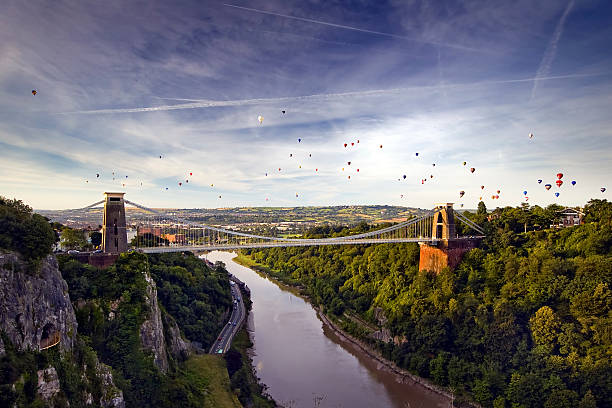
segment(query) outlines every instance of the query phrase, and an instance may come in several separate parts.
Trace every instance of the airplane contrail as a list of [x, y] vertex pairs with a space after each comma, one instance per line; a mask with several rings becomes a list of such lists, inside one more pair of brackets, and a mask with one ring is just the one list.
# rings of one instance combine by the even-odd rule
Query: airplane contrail
[[568, 4], [563, 14], [559, 20], [549, 43], [544, 53], [536, 74], [536, 79], [533, 85], [530, 100], [534, 98], [537, 89], [539, 78], [548, 75], [551, 69], [553, 61], [556, 55], [557, 50], [557, 46], [561, 37], [566, 19], [574, 4], [574, 0], [571, 0]]
[[449, 89], [501, 84], [520, 83], [538, 81], [581, 78], [606, 75], [610, 72], [602, 73], [558, 75], [554, 76], [525, 78], [501, 80], [492, 80], [468, 83], [446, 84], [438, 84], [434, 85], [396, 88], [339, 93], [317, 94], [301, 96], [272, 98], [265, 98], [219, 101], [204, 99], [167, 98], [157, 97], [166, 100], [189, 101], [188, 103], [147, 107], [125, 108], [118, 108], [61, 112], [56, 114], [102, 114], [148, 112], [221, 107], [228, 107], [269, 104], [274, 103], [280, 104], [285, 103], [347, 98], [352, 97], [359, 97], [378, 96], [403, 93], [407, 91]]
[[365, 29], [356, 27], [333, 23], [312, 19], [288, 15], [269, 11], [245, 7], [231, 4], [223, 3], [223, 6], [230, 7], [243, 10], [257, 13], [270, 15], [306, 22], [337, 28], [354, 31], [366, 33], [398, 39], [422, 43], [435, 45], [467, 51], [476, 52], [488, 52], [483, 50], [456, 44], [433, 41], [425, 40], [389, 33]]

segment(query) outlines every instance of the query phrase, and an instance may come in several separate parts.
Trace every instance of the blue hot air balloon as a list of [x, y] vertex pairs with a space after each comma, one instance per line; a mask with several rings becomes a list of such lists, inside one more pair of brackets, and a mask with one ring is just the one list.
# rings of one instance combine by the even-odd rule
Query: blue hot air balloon
[[541, 184], [542, 182], [542, 180], [540, 179], [538, 179], [538, 184]]
[[298, 138], [298, 142], [300, 143], [301, 142], [301, 138]]
[[555, 195], [557, 197], [559, 197], [560, 193], [558, 192], [556, 192]]
[[418, 152], [414, 154], [417, 156], [418, 158], [419, 153]]
[[576, 181], [572, 181], [571, 183], [572, 185], [576, 185]]
[[527, 191], [523, 191], [523, 194], [526, 195], [527, 195]]
[[407, 176], [405, 175], [403, 175], [403, 179], [406, 179]]

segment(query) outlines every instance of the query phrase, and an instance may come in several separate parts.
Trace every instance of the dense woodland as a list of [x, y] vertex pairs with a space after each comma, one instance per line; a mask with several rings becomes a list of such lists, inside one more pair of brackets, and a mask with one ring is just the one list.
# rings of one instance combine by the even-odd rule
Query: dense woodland
[[[445, 270], [439, 274], [418, 271], [419, 247], [415, 244], [384, 244], [368, 246], [337, 246], [278, 248], [245, 251], [252, 259], [265, 266], [281, 280], [302, 286], [314, 304], [320, 305], [348, 331], [367, 340], [400, 366], [453, 390], [456, 395], [492, 407], [612, 407], [612, 294], [610, 290], [612, 274], [612, 203], [593, 199], [585, 207], [585, 224], [565, 229], [548, 229], [560, 207], [505, 207], [488, 214], [482, 202], [476, 214], [464, 214], [487, 230], [487, 237], [478, 248], [469, 252], [455, 271]], [[385, 343], [373, 340], [368, 335], [369, 329], [352, 315], [374, 324], [380, 323], [380, 310], [384, 316], [383, 322], [396, 340]], [[370, 227], [361, 225], [352, 231], [324, 227], [311, 230], [309, 236], [330, 236], [363, 231]]]

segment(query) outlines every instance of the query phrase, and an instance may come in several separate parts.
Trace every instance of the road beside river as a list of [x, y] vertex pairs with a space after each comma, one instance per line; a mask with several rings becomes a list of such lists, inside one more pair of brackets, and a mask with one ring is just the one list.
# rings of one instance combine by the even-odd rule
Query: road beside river
[[281, 288], [271, 281], [251, 270], [232, 261], [233, 253], [215, 251], [207, 254], [207, 260], [224, 262], [228, 271], [247, 284], [251, 291], [252, 311], [249, 317], [253, 343], [253, 361], [258, 376], [268, 388], [268, 392], [276, 401], [285, 406], [310, 408], [315, 406], [326, 407], [387, 407], [392, 408], [423, 407], [450, 407], [447, 399], [417, 384], [403, 382], [401, 378], [362, 351], [359, 347], [337, 336], [330, 327], [324, 325], [311, 305], [303, 299]]

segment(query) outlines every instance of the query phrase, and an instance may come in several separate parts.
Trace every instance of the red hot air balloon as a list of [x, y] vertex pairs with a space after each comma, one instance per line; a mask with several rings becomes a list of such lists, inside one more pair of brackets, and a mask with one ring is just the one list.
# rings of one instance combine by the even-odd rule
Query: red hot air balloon
[[551, 187], [553, 187], [549, 184], [546, 184], [545, 187], [546, 190], [550, 190]]
[[557, 173], [557, 177], [559, 180], [563, 178], [563, 173]]
[[470, 172], [473, 173], [475, 172], [475, 168], [470, 168]]
[[497, 194], [501, 193], [500, 192], [500, 190], [497, 190]]
[[563, 182], [561, 179], [559, 179], [557, 181], [556, 179], [556, 184], [558, 187], [562, 187], [560, 186], [564, 183]]
[[481, 190], [484, 190], [485, 186], [483, 185], [481, 185]]
[[354, 146], [354, 142], [351, 142], [351, 146]]
[[193, 173], [192, 172], [188, 173], [190, 174], [191, 177]]
[[496, 195], [496, 199], [499, 199], [499, 195]]
[[182, 182], [177, 183], [180, 185], [178, 186], [182, 186]]
[[348, 161], [347, 164], [350, 165], [351, 165], [351, 161]]
[[346, 148], [347, 147], [347, 143], [344, 143], [344, 147]]
[[359, 169], [357, 169], [357, 172], [359, 172]]

